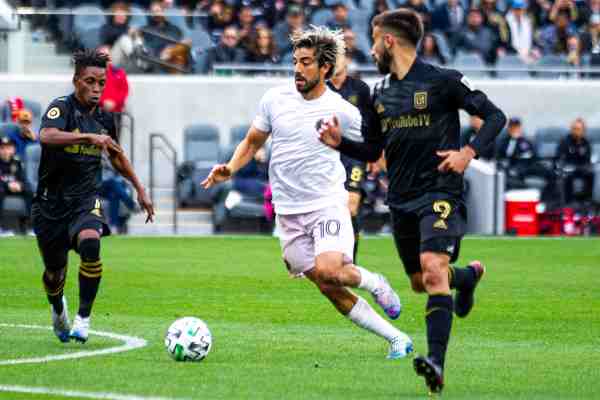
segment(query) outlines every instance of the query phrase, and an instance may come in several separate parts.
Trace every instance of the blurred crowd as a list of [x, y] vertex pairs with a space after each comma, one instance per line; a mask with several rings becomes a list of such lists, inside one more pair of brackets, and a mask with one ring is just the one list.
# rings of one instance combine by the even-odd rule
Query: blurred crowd
[[427, 32], [420, 49], [423, 58], [438, 64], [446, 64], [465, 55], [478, 57], [486, 65], [492, 65], [504, 59], [511, 60], [510, 65], [550, 64], [558, 62], [573, 66], [594, 65], [600, 62], [600, 0], [335, 0], [179, 0], [137, 0], [129, 2], [104, 0], [93, 3], [74, 0], [23, 0], [17, 5], [91, 11], [90, 3], [109, 14], [100, 19], [90, 16], [34, 17], [34, 28], [49, 34], [52, 39], [71, 47], [110, 46], [115, 64], [125, 66], [128, 71], [142, 71], [176, 73], [189, 72], [206, 73], [217, 63], [246, 63], [277, 64], [291, 61], [289, 34], [310, 24], [324, 25], [343, 30], [351, 59], [357, 64], [370, 64], [370, 21], [377, 13], [397, 7], [412, 8], [421, 13]]

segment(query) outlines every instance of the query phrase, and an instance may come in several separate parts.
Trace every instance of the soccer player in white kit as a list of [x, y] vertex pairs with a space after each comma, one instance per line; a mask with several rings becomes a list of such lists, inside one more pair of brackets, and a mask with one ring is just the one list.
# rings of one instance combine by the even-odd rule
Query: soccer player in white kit
[[384, 277], [352, 264], [354, 236], [348, 205], [348, 193], [344, 186], [346, 175], [339, 153], [320, 142], [316, 128], [328, 117], [335, 114], [346, 134], [356, 139], [361, 137], [361, 116], [357, 108], [327, 87], [325, 83], [335, 72], [336, 61], [344, 54], [345, 48], [342, 35], [322, 27], [313, 27], [292, 36], [295, 85], [272, 88], [262, 98], [257, 115], [245, 138], [239, 145], [228, 163], [215, 166], [202, 185], [206, 188], [228, 179], [251, 160], [271, 135], [272, 147], [269, 174], [284, 261], [290, 273], [297, 276], [304, 276], [311, 280], [339, 311], [357, 325], [386, 339], [390, 344], [387, 358], [394, 359], [405, 357], [413, 348], [411, 339], [378, 314], [364, 299], [351, 292], [348, 287], [368, 290], [390, 319], [398, 319], [401, 309], [400, 300]]

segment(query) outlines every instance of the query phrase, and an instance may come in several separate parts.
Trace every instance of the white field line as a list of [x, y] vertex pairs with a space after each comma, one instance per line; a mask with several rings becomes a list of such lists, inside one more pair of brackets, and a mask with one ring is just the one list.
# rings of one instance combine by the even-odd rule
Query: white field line
[[38, 394], [77, 398], [111, 400], [182, 400], [178, 399], [161, 397], [145, 397], [134, 395], [128, 395], [105, 392], [87, 392], [68, 390], [56, 389], [44, 387], [34, 387], [11, 385], [0, 385], [0, 392], [6, 392], [32, 394]]
[[[123, 345], [92, 351], [80, 351], [73, 353], [54, 355], [49, 355], [40, 357], [2, 360], [0, 360], [0, 365], [13, 365], [20, 364], [43, 363], [54, 361], [91, 357], [118, 353], [132, 350], [146, 346], [147, 344], [146, 340], [139, 338], [130, 336], [98, 331], [90, 330], [90, 334], [109, 338], [122, 341]], [[47, 330], [51, 330], [51, 327], [33, 325], [11, 324], [0, 323], [0, 327], [11, 328], [30, 329]]]

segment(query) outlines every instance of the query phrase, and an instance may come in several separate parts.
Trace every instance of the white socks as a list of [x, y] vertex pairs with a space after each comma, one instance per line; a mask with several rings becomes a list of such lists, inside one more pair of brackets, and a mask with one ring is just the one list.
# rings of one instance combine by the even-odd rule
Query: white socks
[[354, 267], [360, 272], [361, 278], [358, 288], [366, 290], [373, 294], [379, 283], [379, 279], [378, 275], [363, 268], [359, 266]]
[[[357, 302], [348, 314], [347, 317], [357, 325], [389, 341], [391, 341], [402, 333], [382, 317], [371, 307], [369, 303], [359, 296]], [[369, 274], [373, 275], [375, 274], [369, 273]]]

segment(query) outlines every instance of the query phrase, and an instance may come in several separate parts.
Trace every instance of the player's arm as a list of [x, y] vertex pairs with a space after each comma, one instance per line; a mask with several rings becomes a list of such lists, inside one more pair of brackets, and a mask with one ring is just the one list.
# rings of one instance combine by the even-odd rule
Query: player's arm
[[343, 136], [341, 127], [338, 118], [334, 116], [332, 120], [324, 122], [319, 129], [319, 135], [321, 142], [329, 146], [354, 159], [369, 162], [373, 162], [378, 160], [383, 152], [384, 146], [383, 137], [380, 126], [379, 119], [374, 108], [371, 106], [362, 112], [360, 131], [364, 141], [362, 142], [356, 141]]
[[109, 151], [109, 159], [113, 167], [117, 171], [130, 182], [136, 190], [138, 202], [145, 211], [147, 215], [146, 223], [149, 222], [153, 222], [155, 213], [153, 205], [151, 200], [133, 169], [131, 164], [123, 151], [115, 152]]
[[64, 102], [58, 101], [54, 101], [49, 107], [42, 120], [40, 135], [40, 142], [45, 145], [54, 146], [66, 146], [80, 144], [86, 144], [95, 145], [101, 148], [106, 152], [111, 151], [116, 152], [120, 152], [121, 148], [110, 136], [66, 131], [68, 110]]
[[249, 129], [245, 137], [237, 147], [232, 157], [228, 163], [215, 165], [206, 179], [201, 184], [204, 188], [208, 188], [216, 184], [229, 179], [238, 171], [251, 161], [259, 149], [263, 147], [270, 133], [261, 130], [252, 125]]
[[463, 77], [458, 78], [451, 78], [449, 83], [450, 89], [450, 99], [457, 107], [465, 110], [471, 115], [475, 115], [479, 117], [484, 121], [478, 133], [472, 141], [461, 148], [460, 151], [441, 151], [437, 154], [445, 160], [437, 168], [443, 172], [452, 172], [463, 173], [472, 159], [478, 156], [488, 146], [492, 145], [498, 135], [506, 124], [506, 116], [495, 104], [490, 101], [484, 93], [478, 90], [474, 90], [468, 80]]

